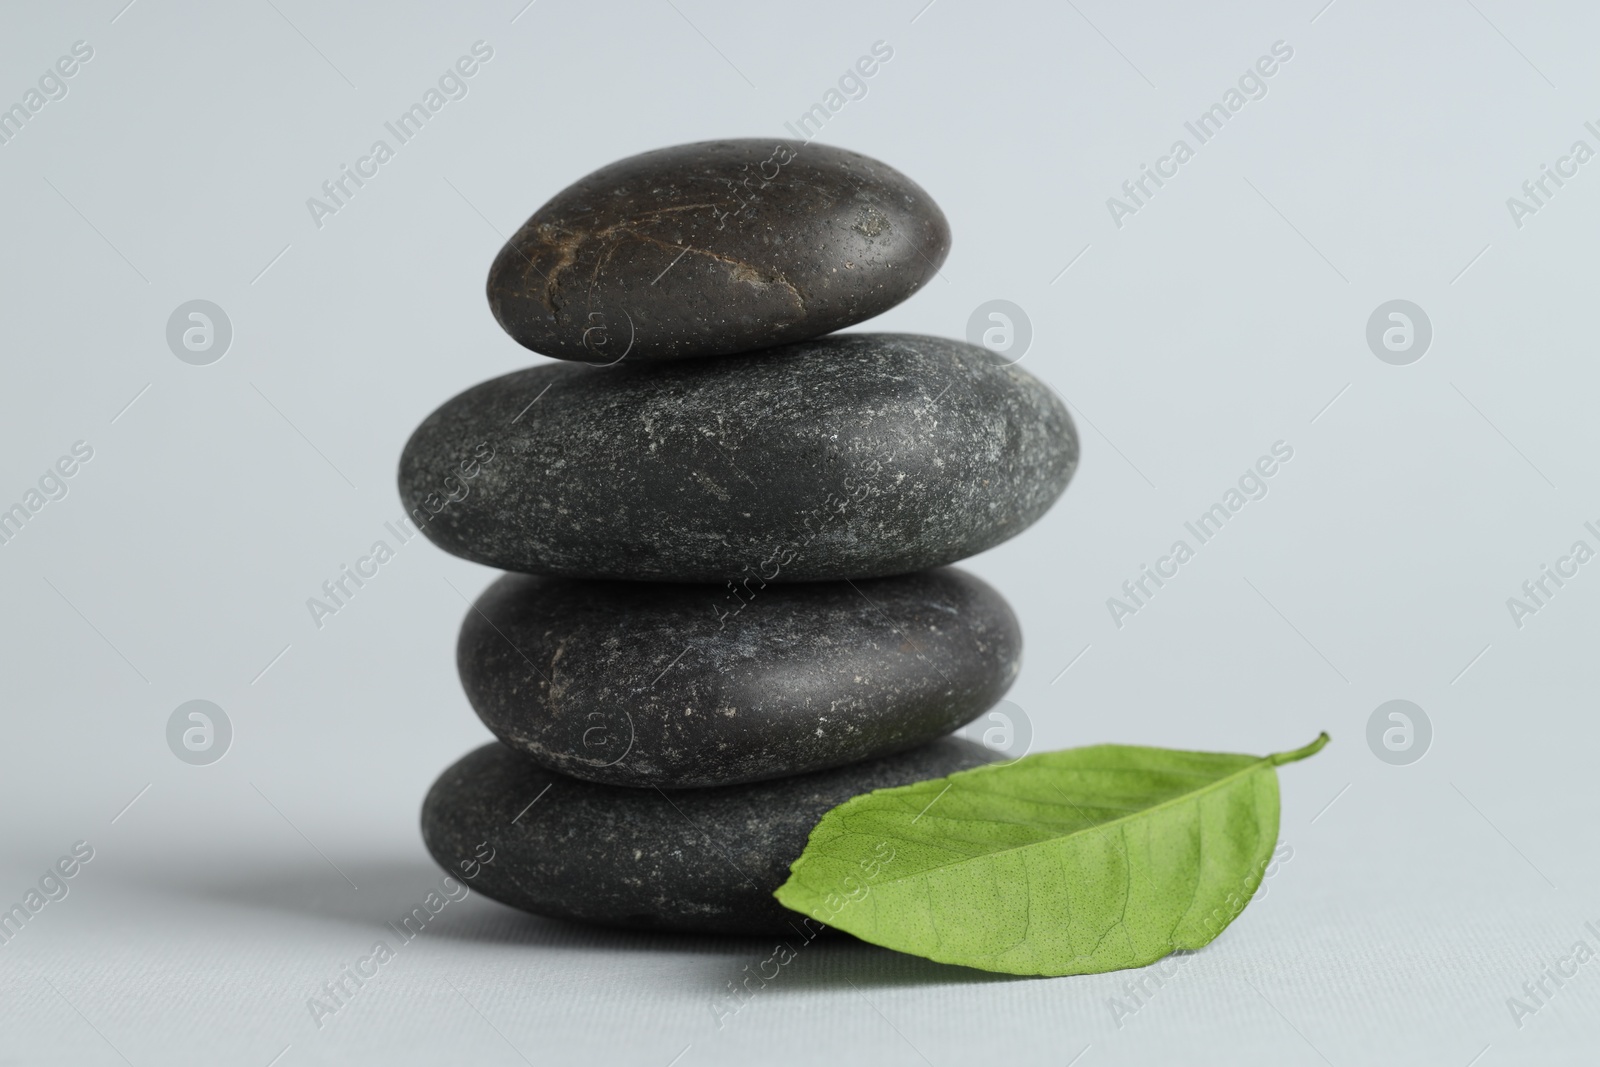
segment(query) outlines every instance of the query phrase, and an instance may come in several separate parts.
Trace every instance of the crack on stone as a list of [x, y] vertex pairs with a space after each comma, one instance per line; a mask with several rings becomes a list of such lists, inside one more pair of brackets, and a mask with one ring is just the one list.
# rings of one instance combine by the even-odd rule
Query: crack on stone
[[[540, 255], [553, 254], [557, 261], [545, 272], [544, 283], [537, 291], [538, 300], [551, 314], [559, 319], [565, 306], [563, 279], [577, 262], [581, 251], [592, 244], [602, 246], [589, 277], [585, 295], [592, 304], [601, 274], [626, 237], [676, 253], [684, 252], [684, 247], [643, 232], [641, 228], [665, 221], [668, 216], [696, 210], [717, 209], [715, 204], [703, 203], [664, 208], [596, 230], [575, 230], [552, 223], [542, 223], [535, 227], [533, 235], [538, 247], [527, 249]], [[807, 309], [805, 295], [780, 272], [768, 273], [745, 261], [690, 245], [687, 253], [726, 265], [731, 282], [747, 284], [760, 293], [777, 287], [793, 305], [803, 316]], [[524, 256], [532, 264], [533, 256]]]

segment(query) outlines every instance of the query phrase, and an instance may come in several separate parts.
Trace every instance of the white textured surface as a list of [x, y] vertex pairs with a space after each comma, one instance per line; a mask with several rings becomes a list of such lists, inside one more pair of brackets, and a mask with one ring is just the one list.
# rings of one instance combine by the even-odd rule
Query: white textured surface
[[[0, 746], [0, 904], [12, 901], [77, 839], [97, 855], [0, 953], [0, 1064], [521, 1063], [964, 1063], [1138, 1063], [1539, 1065], [1595, 1062], [1600, 961], [1588, 963], [1519, 1029], [1505, 1002], [1600, 921], [1594, 564], [1517, 629], [1505, 601], [1600, 519], [1593, 317], [1600, 177], [1590, 162], [1518, 230], [1505, 201], [1599, 120], [1598, 15], [1579, 4], [1203, 4], [820, 4], [785, 13], [717, 0], [424, 4], [112, 1], [0, 13], [0, 104], [81, 38], [96, 54], [0, 153], [6, 253], [0, 260], [6, 352], [0, 401], [0, 507], [82, 438], [96, 456], [0, 553], [4, 744]], [[1258, 752], [1296, 747], [1326, 727], [1335, 743], [1315, 760], [1285, 768], [1283, 839], [1296, 849], [1255, 906], [1131, 1016], [1108, 1007], [1132, 975], [1025, 981], [956, 972], [852, 943], [814, 944], [719, 1031], [717, 1000], [770, 945], [624, 936], [556, 927], [475, 898], [451, 905], [320, 1030], [305, 1003], [439, 881], [416, 835], [416, 810], [432, 776], [485, 736], [455, 684], [451, 649], [463, 606], [492, 576], [414, 540], [318, 631], [304, 603], [400, 514], [392, 472], [410, 427], [460, 388], [530, 362], [489, 317], [482, 280], [501, 239], [552, 192], [602, 163], [657, 145], [728, 135], [779, 135], [879, 39], [895, 56], [825, 127], [824, 139], [883, 158], [927, 187], [951, 219], [956, 244], [940, 280], [871, 326], [961, 336], [975, 306], [1000, 296], [1027, 309], [1035, 339], [1023, 365], [1062, 391], [1080, 418], [1085, 460], [1066, 498], [1039, 526], [970, 565], [1015, 602], [1028, 644], [1016, 700], [1042, 748], [1107, 740]], [[1296, 455], [1240, 515], [1120, 630], [1104, 603], [1280, 438]], [[495, 58], [320, 231], [304, 203], [479, 38]], [[1104, 202], [1279, 39], [1294, 58], [1120, 230]], [[175, 360], [162, 335], [172, 309], [195, 297], [222, 304], [236, 329], [227, 358], [203, 368]], [[1395, 768], [1374, 759], [1362, 736], [1373, 708], [1397, 696], [1425, 707], [1436, 735], [1423, 761]], [[1393, 297], [1424, 306], [1436, 337], [1421, 363], [1389, 367], [1366, 350], [1367, 316]], [[226, 708], [236, 736], [220, 763], [188, 767], [166, 749], [166, 717], [195, 697]]]

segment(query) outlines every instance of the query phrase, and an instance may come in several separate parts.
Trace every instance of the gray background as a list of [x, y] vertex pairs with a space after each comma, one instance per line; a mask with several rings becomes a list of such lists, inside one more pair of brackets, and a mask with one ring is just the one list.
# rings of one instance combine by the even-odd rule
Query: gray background
[[[1505, 602], [1597, 520], [1592, 235], [1600, 218], [1600, 161], [1592, 161], [1519, 230], [1505, 202], [1600, 119], [1593, 9], [1490, 1], [1181, 4], [815, 3], [783, 10], [716, 0], [426, 4], [113, 1], [7, 9], [0, 39], [0, 99], [9, 104], [78, 39], [95, 55], [0, 153], [7, 253], [0, 262], [7, 353], [0, 417], [0, 498], [9, 505], [80, 438], [95, 456], [0, 554], [5, 743], [0, 748], [0, 898], [9, 903], [80, 838], [96, 856], [0, 954], [0, 1062], [301, 1064], [786, 1062], [1128, 1064], [1145, 1062], [1531, 1064], [1592, 1062], [1600, 1021], [1600, 961], [1590, 962], [1519, 1028], [1506, 1002], [1596, 924], [1595, 561], [1518, 629]], [[968, 564], [1016, 604], [1028, 645], [1014, 700], [1031, 717], [1036, 749], [1108, 740], [1265, 753], [1333, 733], [1323, 755], [1282, 770], [1284, 863], [1237, 923], [1130, 1017], [1109, 1008], [1132, 974], [1025, 981], [968, 973], [854, 944], [814, 945], [719, 1030], [712, 1004], [770, 944], [628, 936], [546, 924], [476, 897], [451, 906], [320, 1030], [304, 1003], [439, 882], [416, 831], [420, 797], [440, 769], [486, 738], [453, 677], [453, 638], [465, 604], [493, 575], [414, 540], [319, 631], [304, 603], [401, 513], [392, 474], [410, 428], [465, 386], [531, 362], [487, 313], [482, 279], [503, 238], [551, 194], [601, 164], [654, 146], [730, 135], [778, 136], [879, 39], [895, 53], [821, 138], [884, 159], [921, 182], [951, 219], [955, 250], [928, 289], [867, 327], [963, 336], [973, 308], [999, 297], [1027, 309], [1035, 340], [1022, 364], [1068, 398], [1085, 439], [1082, 469], [1062, 502], [1032, 530]], [[1105, 602], [1279, 439], [1295, 457], [1138, 615], [1116, 628]], [[495, 58], [335, 216], [314, 227], [305, 203], [480, 38]], [[1279, 39], [1295, 52], [1253, 100], [1121, 229], [1105, 203]], [[1414, 300], [1432, 318], [1432, 348], [1409, 367], [1381, 363], [1364, 341], [1368, 314], [1389, 299]], [[199, 297], [227, 310], [235, 338], [221, 362], [195, 367], [174, 357], [163, 336], [172, 309]], [[167, 716], [191, 698], [224, 707], [235, 735], [221, 762], [192, 767], [167, 749]], [[1368, 715], [1396, 697], [1426, 709], [1434, 740], [1421, 762], [1391, 767], [1365, 744]]]

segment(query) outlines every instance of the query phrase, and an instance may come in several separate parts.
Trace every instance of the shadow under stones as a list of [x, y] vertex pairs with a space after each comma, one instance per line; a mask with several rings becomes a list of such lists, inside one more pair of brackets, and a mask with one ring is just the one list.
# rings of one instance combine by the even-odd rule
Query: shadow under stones
[[[133, 890], [163, 897], [180, 897], [220, 907], [336, 922], [378, 926], [407, 914], [431, 892], [439, 891], [444, 872], [424, 856], [415, 860], [343, 861], [337, 870], [314, 857], [309, 860], [261, 867], [232, 863], [223, 868], [207, 866], [193, 870], [172, 866], [127, 872], [121, 881]], [[473, 900], [470, 896], [460, 904], [450, 904], [440, 918]]]
[[[595, 926], [527, 914], [476, 893], [449, 905], [427, 926], [426, 937], [491, 947], [605, 954], [667, 953], [701, 957], [698, 977], [709, 1003], [754, 974], [749, 987], [773, 994], [859, 989], [863, 990], [1020, 981], [1024, 978], [940, 963], [871, 945], [838, 930], [825, 930], [807, 942], [798, 932], [787, 937], [640, 931]], [[156, 868], [130, 873], [125, 882], [132, 889], [166, 897], [181, 897], [216, 906], [372, 928], [400, 920], [440, 886], [445, 873], [425, 856], [411, 860], [341, 861], [342, 875], [315, 858], [263, 868], [240, 867], [191, 869]], [[785, 964], [776, 963], [779, 943], [787, 944], [795, 953]]]
[[[1023, 976], [998, 973], [938, 962], [869, 944], [842, 932], [831, 932], [803, 945], [794, 939], [773, 939], [756, 943], [756, 951], [730, 968], [730, 972], [719, 984], [716, 992], [726, 992], [726, 981], [737, 985], [752, 974], [751, 987], [765, 979], [761, 994], [813, 993], [819, 990], [863, 990], [987, 984], [1028, 980]], [[778, 964], [777, 942], [784, 941], [797, 951], [787, 963]]]
[[[599, 952], [663, 952], [718, 957], [722, 962], [706, 969], [707, 997], [724, 995], [730, 982], [737, 985], [753, 974], [750, 985], [768, 991], [813, 992], [824, 989], [895, 988], [1024, 980], [1020, 976], [1000, 974], [936, 962], [871, 945], [838, 930], [825, 930], [809, 942], [799, 935], [768, 937], [626, 930], [534, 916], [490, 901], [490, 905], [439, 930], [440, 937], [491, 944]], [[787, 963], [777, 964], [779, 944], [787, 944], [794, 954]]]

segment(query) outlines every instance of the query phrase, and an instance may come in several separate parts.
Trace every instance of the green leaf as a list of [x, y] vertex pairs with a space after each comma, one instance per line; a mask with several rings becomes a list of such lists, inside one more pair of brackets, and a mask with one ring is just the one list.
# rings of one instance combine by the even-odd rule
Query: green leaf
[[1108, 744], [1042, 753], [933, 780], [858, 796], [824, 814], [776, 897], [783, 905], [876, 944], [937, 961], [1014, 974], [1066, 975], [1144, 966], [1176, 950], [1204, 947], [1239, 914], [1257, 889], [1277, 839], [1280, 803], [1275, 766], [1308, 757], [1329, 742], [1325, 733], [1300, 750], [1263, 757]]

